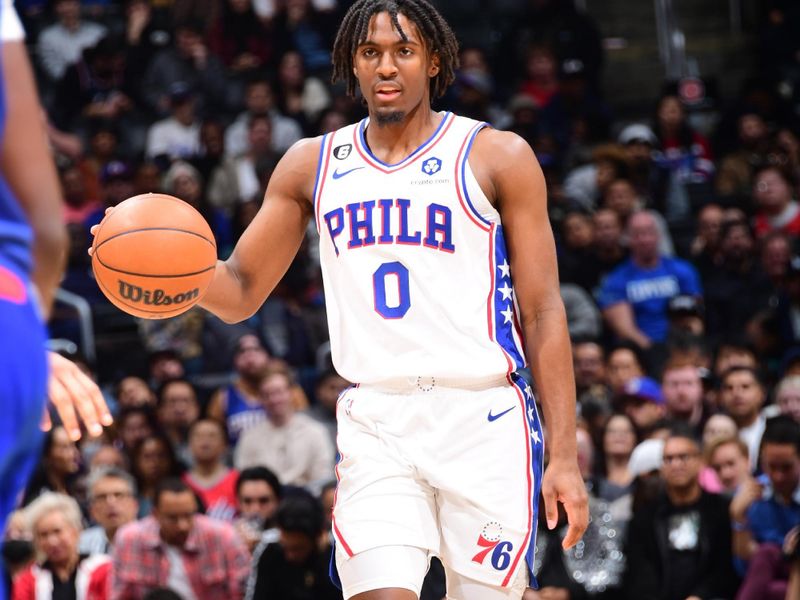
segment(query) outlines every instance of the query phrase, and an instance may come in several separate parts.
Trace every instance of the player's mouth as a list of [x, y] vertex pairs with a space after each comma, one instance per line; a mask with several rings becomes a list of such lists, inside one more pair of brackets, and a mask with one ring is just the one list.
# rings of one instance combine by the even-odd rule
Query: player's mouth
[[400, 88], [396, 86], [381, 85], [377, 87], [375, 91], [376, 97], [384, 101], [389, 101], [393, 100], [399, 96], [401, 92]]

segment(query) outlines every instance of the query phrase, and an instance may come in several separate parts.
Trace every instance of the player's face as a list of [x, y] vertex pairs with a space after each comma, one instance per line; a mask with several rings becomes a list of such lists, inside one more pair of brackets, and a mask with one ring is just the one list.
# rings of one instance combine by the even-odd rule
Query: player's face
[[379, 125], [399, 122], [421, 105], [425, 107], [429, 106], [429, 80], [439, 72], [438, 56], [430, 55], [416, 26], [402, 14], [398, 14], [398, 21], [407, 39], [403, 40], [400, 33], [394, 28], [388, 11], [372, 16], [366, 40], [357, 47], [353, 63], [354, 72], [370, 111]]

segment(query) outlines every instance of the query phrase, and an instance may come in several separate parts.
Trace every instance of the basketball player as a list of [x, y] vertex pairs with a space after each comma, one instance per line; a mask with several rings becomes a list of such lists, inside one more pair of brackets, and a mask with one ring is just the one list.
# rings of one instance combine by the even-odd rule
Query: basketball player
[[[280, 280], [300, 246], [308, 220], [313, 217], [318, 227], [333, 360], [338, 373], [357, 384], [343, 393], [338, 402], [339, 482], [333, 516], [336, 562], [345, 597], [357, 600], [410, 600], [418, 597], [430, 556], [439, 554], [447, 571], [448, 597], [461, 600], [520, 599], [529, 581], [540, 488], [550, 528], [558, 522], [557, 502], [562, 502], [570, 521], [563, 547], [574, 546], [587, 526], [587, 498], [576, 460], [574, 382], [565, 313], [559, 293], [553, 237], [547, 218], [545, 181], [530, 147], [519, 137], [452, 114], [432, 111], [431, 104], [454, 79], [458, 45], [448, 25], [426, 0], [358, 0], [344, 16], [333, 50], [334, 77], [345, 81], [351, 94], [358, 84], [369, 109], [369, 118], [324, 136], [295, 143], [276, 167], [262, 208], [227, 261], [220, 262], [201, 305], [228, 322], [242, 321], [254, 313]], [[526, 365], [526, 353], [541, 400], [549, 433], [549, 465], [543, 475], [543, 436], [531, 388], [514, 373]]]
[[[3, 45], [0, 60], [0, 243], [0, 422], [0, 532], [39, 454], [40, 435], [38, 429], [44, 412], [46, 429], [49, 419], [43, 409], [48, 392], [72, 438], [80, 437], [76, 409], [91, 433], [98, 434], [102, 423], [110, 424], [111, 418], [97, 386], [70, 361], [54, 353], [49, 353], [50, 377], [48, 381], [48, 356], [45, 351], [46, 334], [43, 321], [49, 312], [62, 270], [67, 238], [62, 221], [59, 183], [47, 145], [40, 107], [24, 45], [22, 28], [10, 0], [0, 2], [0, 41]], [[0, 600], [5, 597], [4, 585], [0, 584]]]

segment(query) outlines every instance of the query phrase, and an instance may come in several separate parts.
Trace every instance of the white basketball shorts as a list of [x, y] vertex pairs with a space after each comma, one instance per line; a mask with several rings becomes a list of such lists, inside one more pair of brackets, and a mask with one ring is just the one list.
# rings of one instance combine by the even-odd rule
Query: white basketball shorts
[[519, 570], [532, 567], [543, 460], [543, 434], [533, 395], [529, 386], [517, 375], [463, 389], [449, 386], [432, 378], [350, 388], [341, 395], [337, 406], [339, 462], [336, 469], [339, 481], [333, 512], [333, 531], [339, 555], [348, 558], [370, 549], [385, 546], [414, 546], [440, 557], [446, 569], [472, 580], [494, 586], [511, 587], [518, 579]]

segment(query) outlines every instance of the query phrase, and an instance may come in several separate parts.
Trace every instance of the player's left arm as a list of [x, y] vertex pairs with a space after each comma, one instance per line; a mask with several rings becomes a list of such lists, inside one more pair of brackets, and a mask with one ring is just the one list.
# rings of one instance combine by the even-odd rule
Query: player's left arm
[[[62, 216], [61, 188], [53, 160], [47, 145], [47, 137], [31, 66], [24, 43], [20, 40], [2, 42], [2, 59], [7, 113], [0, 157], [0, 167], [7, 182], [21, 206], [34, 232], [33, 246], [34, 266], [32, 277], [40, 297], [42, 311], [48, 317], [62, 275], [67, 253], [68, 239]], [[4, 17], [10, 17], [10, 13], [4, 13]]]
[[523, 139], [512, 133], [486, 129], [477, 136], [469, 162], [478, 180], [500, 213], [510, 260], [512, 276], [526, 342], [528, 359], [542, 405], [548, 434], [549, 462], [542, 484], [548, 526], [552, 529], [557, 523], [557, 502], [562, 502], [567, 512], [570, 526], [563, 543], [565, 549], [578, 542], [588, 524], [588, 505], [586, 489], [577, 465], [575, 384], [565, 308], [560, 294], [554, 238], [548, 218], [546, 186], [542, 172], [531, 148]]

